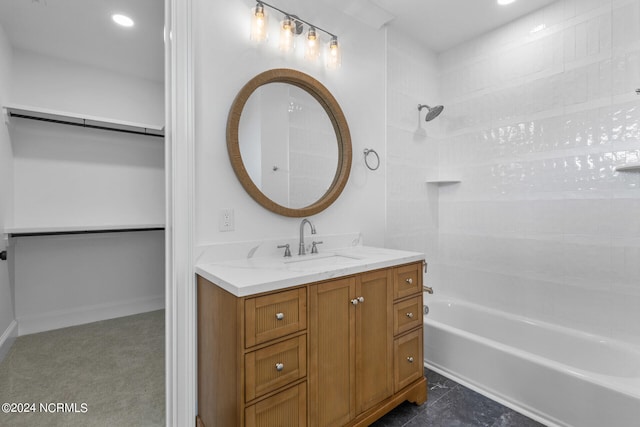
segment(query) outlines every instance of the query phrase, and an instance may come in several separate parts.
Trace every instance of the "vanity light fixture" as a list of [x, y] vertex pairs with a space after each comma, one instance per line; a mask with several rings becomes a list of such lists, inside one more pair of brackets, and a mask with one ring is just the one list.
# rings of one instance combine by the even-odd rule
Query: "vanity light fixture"
[[125, 27], [131, 27], [134, 25], [134, 21], [129, 17], [125, 15], [119, 14], [113, 14], [112, 16], [112, 20], [119, 25]]
[[251, 32], [250, 39], [259, 42], [265, 41], [268, 38], [267, 29], [268, 18], [266, 12], [265, 7], [272, 9], [282, 14], [284, 18], [281, 22], [280, 27], [280, 38], [278, 44], [280, 50], [284, 52], [289, 52], [293, 50], [295, 46], [295, 36], [303, 34], [305, 24], [308, 28], [305, 39], [305, 50], [304, 55], [305, 59], [315, 62], [320, 54], [320, 46], [322, 42], [320, 38], [320, 32], [324, 33], [330, 37], [327, 47], [326, 62], [327, 68], [332, 69], [338, 68], [341, 64], [341, 54], [337, 36], [293, 14], [289, 13], [263, 1], [258, 1], [256, 5], [252, 10], [251, 23]]

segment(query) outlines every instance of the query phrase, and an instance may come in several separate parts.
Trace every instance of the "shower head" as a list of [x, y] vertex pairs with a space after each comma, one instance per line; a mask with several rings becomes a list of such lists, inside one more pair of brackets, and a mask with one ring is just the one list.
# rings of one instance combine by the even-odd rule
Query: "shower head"
[[428, 122], [436, 118], [443, 111], [444, 107], [440, 105], [433, 107], [426, 105], [418, 104], [418, 109], [420, 112], [423, 108], [427, 108], [428, 111], [425, 118], [425, 121]]

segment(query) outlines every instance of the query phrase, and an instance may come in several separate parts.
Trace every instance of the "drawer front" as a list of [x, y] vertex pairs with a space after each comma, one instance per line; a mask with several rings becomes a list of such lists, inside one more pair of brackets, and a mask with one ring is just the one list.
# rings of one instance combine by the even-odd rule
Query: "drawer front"
[[245, 401], [248, 402], [306, 376], [306, 334], [298, 337], [269, 346], [245, 355]]
[[422, 295], [394, 304], [394, 335], [398, 335], [410, 330], [421, 325], [423, 323], [422, 308]]
[[396, 268], [394, 276], [394, 299], [404, 298], [422, 292], [422, 265], [419, 263]]
[[416, 380], [423, 376], [423, 328], [409, 333], [398, 338], [394, 342], [394, 391], [397, 392]]
[[246, 427], [302, 427], [307, 425], [307, 411], [306, 382], [281, 392], [246, 408], [245, 411], [245, 423]]
[[245, 344], [246, 348], [306, 329], [306, 287], [253, 298], [245, 300]]

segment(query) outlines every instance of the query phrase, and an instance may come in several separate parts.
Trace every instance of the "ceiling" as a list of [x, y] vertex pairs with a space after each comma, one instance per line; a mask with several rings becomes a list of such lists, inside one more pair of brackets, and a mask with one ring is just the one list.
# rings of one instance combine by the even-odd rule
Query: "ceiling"
[[503, 6], [498, 5], [496, 0], [371, 0], [371, 2], [390, 12], [395, 18], [388, 25], [400, 28], [436, 52], [441, 52], [530, 13], [556, 1], [557, 0], [518, 0], [509, 5]]
[[[0, 23], [13, 47], [120, 72], [157, 81], [163, 81], [164, 63], [163, 31], [164, 25], [164, 1], [160, 0], [0, 0]], [[122, 13], [134, 19], [135, 25], [131, 28], [125, 28], [115, 25], [110, 18], [113, 13]]]
[[[163, 38], [164, 2], [157, 0], [0, 0], [0, 24], [14, 47], [129, 74], [157, 81], [163, 81], [164, 64]], [[436, 52], [440, 52], [525, 15], [557, 0], [518, 0], [509, 6], [498, 6], [495, 0], [321, 0], [377, 29], [386, 24], [398, 28]], [[122, 28], [111, 23], [110, 15], [116, 12], [126, 14], [132, 17], [137, 24], [131, 28]], [[253, 0], [245, 0], [250, 7]]]

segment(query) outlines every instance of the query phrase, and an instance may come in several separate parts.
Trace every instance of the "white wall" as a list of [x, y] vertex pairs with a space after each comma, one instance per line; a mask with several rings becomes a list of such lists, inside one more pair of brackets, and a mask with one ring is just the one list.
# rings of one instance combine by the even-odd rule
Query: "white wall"
[[[15, 180], [14, 227], [164, 223], [164, 153], [163, 138], [81, 128], [14, 118], [11, 122], [10, 129], [15, 161]], [[16, 50], [13, 72], [14, 78], [11, 103], [138, 123], [163, 124], [163, 84], [19, 50]]]
[[[14, 160], [14, 227], [40, 227], [138, 225], [164, 223], [164, 144], [161, 138], [90, 129], [11, 118], [10, 131]], [[24, 334], [156, 309], [164, 308], [164, 232], [148, 232], [95, 234], [76, 236], [14, 237], [15, 287], [15, 315], [18, 321], [20, 334]], [[164, 120], [164, 89], [162, 84], [23, 51], [16, 50], [14, 58], [11, 103], [144, 124], [162, 124]]]
[[[440, 189], [439, 204], [440, 245], [437, 287], [445, 293], [493, 307], [616, 338], [640, 342], [640, 173], [616, 173], [613, 166], [640, 160], [640, 111], [635, 89], [640, 87], [640, 1], [562, 0], [537, 13], [449, 51], [441, 56], [446, 135], [440, 147], [440, 167], [461, 173], [462, 184]], [[531, 30], [543, 23], [547, 28], [532, 35]]]
[[14, 56], [14, 77], [11, 103], [102, 117], [143, 124], [160, 125], [164, 124], [164, 83], [131, 76], [42, 55], [16, 48]]
[[[0, 231], [0, 239], [4, 234], [5, 228], [12, 223], [13, 205], [13, 160], [12, 149], [7, 128], [0, 122], [0, 184]], [[0, 362], [8, 350], [17, 332], [14, 320], [13, 295], [9, 271], [9, 263], [5, 261], [0, 261]], [[11, 66], [13, 59], [13, 51], [0, 25], [0, 106], [9, 98], [11, 85]], [[4, 240], [0, 240], [0, 251], [7, 249], [8, 242]]]
[[117, 224], [164, 224], [164, 149], [163, 138], [76, 127], [12, 117], [10, 134], [14, 152], [15, 170], [15, 181], [14, 224], [16, 228], [35, 227], [94, 226]]
[[15, 266], [16, 272], [15, 309], [21, 335], [164, 308], [164, 231], [147, 231], [133, 233], [109, 233], [101, 235], [66, 235], [42, 237], [24, 237], [15, 239]]
[[[353, 146], [353, 165], [350, 179], [343, 193], [331, 207], [311, 218], [320, 234], [363, 232], [365, 244], [384, 245], [385, 216], [384, 165], [375, 173], [364, 169], [362, 152], [366, 146], [384, 152], [385, 137], [384, 114], [385, 78], [384, 59], [385, 51], [384, 32], [373, 30], [317, 2], [288, 0], [280, 2], [278, 6], [337, 34], [343, 48], [342, 67], [336, 71], [328, 71], [321, 65], [307, 64], [300, 56], [282, 57], [277, 50], [277, 34], [273, 34], [268, 45], [256, 46], [249, 40], [249, 24], [250, 10], [256, 3], [239, 0], [215, 3], [199, 0], [194, 3], [194, 37], [196, 117], [196, 245], [242, 241], [287, 238], [297, 241], [299, 219], [283, 217], [265, 210], [248, 196], [233, 173], [227, 154], [225, 134], [227, 114], [235, 96], [245, 83], [259, 73], [271, 68], [286, 67], [303, 71], [320, 81], [332, 92], [342, 107], [350, 127]], [[233, 208], [235, 212], [235, 232], [218, 232], [218, 216], [221, 208]], [[272, 14], [272, 21], [277, 20], [277, 14]]]

